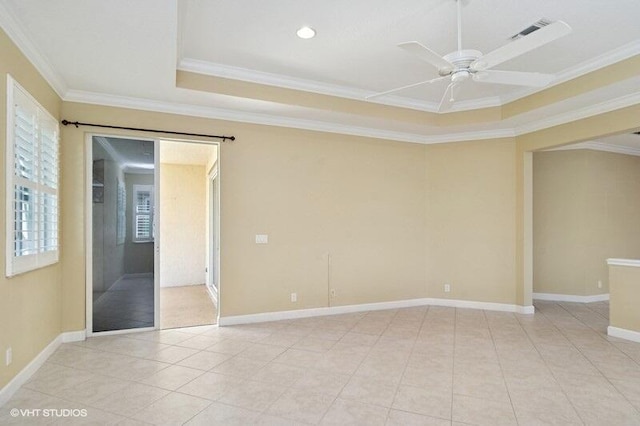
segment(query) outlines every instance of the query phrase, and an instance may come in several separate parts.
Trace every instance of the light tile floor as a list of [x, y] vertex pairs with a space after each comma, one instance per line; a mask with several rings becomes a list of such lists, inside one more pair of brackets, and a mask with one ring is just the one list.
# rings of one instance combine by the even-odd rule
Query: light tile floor
[[[63, 345], [0, 412], [0, 424], [89, 424], [290, 425], [311, 424], [334, 425], [459, 425], [560, 424], [629, 425], [640, 424], [640, 344], [606, 337], [608, 303], [583, 304], [536, 302], [537, 314], [530, 316], [477, 310], [425, 307], [323, 317], [273, 323], [219, 328], [212, 326], [94, 338], [81, 343]], [[87, 417], [63, 418], [10, 416], [10, 408], [87, 409]]]

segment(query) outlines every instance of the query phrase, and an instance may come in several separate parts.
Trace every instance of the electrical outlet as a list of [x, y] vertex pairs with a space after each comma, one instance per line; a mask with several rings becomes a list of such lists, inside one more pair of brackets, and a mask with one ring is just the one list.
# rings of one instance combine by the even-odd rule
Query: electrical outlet
[[295, 293], [291, 293], [290, 298], [292, 303], [293, 302], [297, 302], [297, 293], [293, 292]]
[[448, 292], [447, 293], [451, 291], [451, 287], [450, 284], [444, 284], [444, 292]]
[[598, 280], [597, 286], [600, 290], [602, 287], [602, 281], [600, 280]]
[[12, 349], [10, 346], [6, 351], [5, 358], [5, 362], [6, 366], [9, 366], [12, 362]]
[[258, 244], [268, 244], [268, 235], [264, 234], [257, 234], [255, 237], [255, 243]]

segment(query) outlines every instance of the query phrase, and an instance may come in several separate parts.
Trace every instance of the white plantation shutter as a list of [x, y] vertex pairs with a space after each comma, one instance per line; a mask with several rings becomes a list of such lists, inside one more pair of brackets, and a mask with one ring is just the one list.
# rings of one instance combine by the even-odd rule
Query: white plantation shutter
[[117, 198], [116, 207], [117, 212], [116, 239], [116, 244], [120, 245], [125, 243], [126, 235], [126, 188], [124, 183], [118, 178], [117, 193]]
[[154, 203], [153, 193], [155, 188], [151, 185], [133, 185], [133, 219], [134, 229], [133, 242], [148, 242], [153, 240], [154, 236], [154, 225], [153, 221]]
[[7, 213], [7, 226], [6, 275], [10, 276], [54, 263], [58, 261], [58, 220], [59, 216], [58, 203], [58, 145], [59, 129], [57, 121], [20, 86], [11, 77], [7, 76]]

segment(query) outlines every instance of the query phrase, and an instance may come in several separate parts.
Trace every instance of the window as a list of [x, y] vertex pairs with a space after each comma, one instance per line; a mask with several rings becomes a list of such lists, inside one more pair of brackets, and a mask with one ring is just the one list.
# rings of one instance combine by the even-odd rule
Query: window
[[149, 242], [153, 241], [155, 232], [154, 225], [154, 185], [133, 185], [133, 242]]
[[57, 121], [23, 88], [11, 76], [7, 75], [7, 131], [6, 180], [7, 184], [6, 199], [6, 276], [12, 276], [58, 262], [59, 252], [58, 227], [59, 215], [58, 172], [59, 129]]

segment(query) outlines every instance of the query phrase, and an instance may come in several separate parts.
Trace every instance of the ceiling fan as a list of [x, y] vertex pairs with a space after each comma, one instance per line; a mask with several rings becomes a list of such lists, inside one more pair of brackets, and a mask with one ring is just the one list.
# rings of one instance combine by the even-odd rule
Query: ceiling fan
[[537, 87], [543, 87], [550, 83], [555, 77], [554, 75], [534, 72], [499, 71], [491, 68], [553, 41], [571, 32], [571, 27], [563, 21], [557, 21], [550, 23], [546, 21], [541, 22], [542, 26], [534, 28], [524, 36], [513, 41], [486, 54], [476, 50], [462, 50], [462, 39], [461, 0], [457, 0], [458, 49], [442, 57], [417, 41], [405, 42], [397, 45], [407, 52], [436, 67], [440, 76], [436, 78], [369, 95], [365, 99], [371, 99], [400, 91], [406, 89], [444, 80], [450, 80], [437, 110], [444, 111], [451, 107], [455, 99], [454, 90], [469, 80], [476, 82]]

